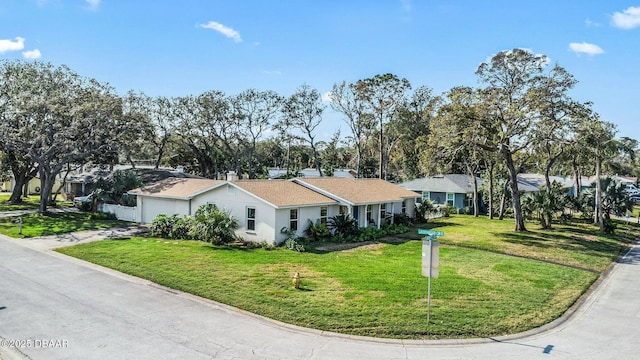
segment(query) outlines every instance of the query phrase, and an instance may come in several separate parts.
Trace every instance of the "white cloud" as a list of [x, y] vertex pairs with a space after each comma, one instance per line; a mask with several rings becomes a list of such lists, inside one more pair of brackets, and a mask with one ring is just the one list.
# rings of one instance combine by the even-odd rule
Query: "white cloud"
[[88, 10], [97, 10], [100, 5], [101, 1], [102, 0], [86, 0]]
[[236, 30], [214, 21], [209, 21], [208, 23], [200, 26], [202, 28], [211, 29], [220, 33], [229, 38], [233, 39], [236, 43], [242, 42], [241, 36]]
[[37, 59], [41, 57], [41, 52], [37, 49], [33, 49], [35, 50], [31, 50], [22, 52], [23, 57], [27, 59]]
[[596, 55], [605, 53], [604, 52], [604, 50], [597, 45], [584, 42], [580, 43], [570, 43], [569, 46], [569, 50], [570, 50], [578, 54], [582, 53], [587, 54], [590, 56]]
[[279, 70], [264, 70], [263, 73], [269, 75], [280, 75], [283, 73]]
[[18, 51], [23, 49], [24, 47], [24, 43], [25, 39], [20, 37], [16, 37], [14, 42], [13, 40], [7, 39], [0, 39], [0, 53], [2, 53], [10, 51]]
[[591, 19], [586, 19], [585, 21], [585, 25], [588, 27], [600, 27], [601, 25], [600, 23], [592, 21]]
[[611, 22], [613, 26], [623, 29], [631, 29], [640, 26], [640, 7], [629, 7], [621, 13], [616, 11], [612, 17]]
[[325, 102], [331, 102], [332, 100], [332, 92], [330, 91], [328, 91], [322, 94], [322, 101]]

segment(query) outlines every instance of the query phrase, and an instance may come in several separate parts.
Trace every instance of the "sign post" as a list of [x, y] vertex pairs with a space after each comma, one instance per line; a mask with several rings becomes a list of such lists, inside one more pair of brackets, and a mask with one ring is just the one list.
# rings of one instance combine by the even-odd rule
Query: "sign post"
[[418, 234], [425, 235], [422, 246], [422, 275], [428, 277], [428, 299], [427, 327], [430, 322], [430, 309], [431, 287], [431, 278], [439, 278], [439, 244], [436, 240], [438, 236], [442, 236], [445, 234], [441, 231], [437, 231], [422, 229], [418, 229]]

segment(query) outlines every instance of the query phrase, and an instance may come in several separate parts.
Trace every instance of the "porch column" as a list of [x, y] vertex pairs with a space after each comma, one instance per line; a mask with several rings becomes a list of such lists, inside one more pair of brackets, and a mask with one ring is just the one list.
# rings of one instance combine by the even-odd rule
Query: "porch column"
[[380, 229], [381, 219], [381, 205], [383, 204], [378, 204], [377, 214], [378, 212], [377, 221], [377, 229]]
[[[391, 224], [394, 224], [395, 212], [395, 203], [392, 203], [391, 206], [391, 215], [392, 213], [391, 220]], [[403, 200], [402, 200], [403, 202], [405, 201]]]

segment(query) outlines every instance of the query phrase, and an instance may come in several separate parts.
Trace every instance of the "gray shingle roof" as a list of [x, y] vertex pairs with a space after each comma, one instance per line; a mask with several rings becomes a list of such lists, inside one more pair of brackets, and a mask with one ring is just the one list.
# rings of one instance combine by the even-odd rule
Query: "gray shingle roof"
[[[448, 174], [444, 175], [437, 175], [437, 176], [421, 178], [405, 182], [397, 185], [413, 191], [434, 192], [463, 193], [468, 193], [473, 192], [473, 181], [471, 176], [463, 174]], [[478, 178], [478, 186], [482, 185], [482, 179]]]

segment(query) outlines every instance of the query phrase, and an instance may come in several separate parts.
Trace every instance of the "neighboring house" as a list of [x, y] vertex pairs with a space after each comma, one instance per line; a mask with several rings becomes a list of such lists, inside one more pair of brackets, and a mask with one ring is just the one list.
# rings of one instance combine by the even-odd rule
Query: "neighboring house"
[[[470, 175], [462, 174], [446, 174], [416, 179], [399, 184], [399, 186], [412, 191], [416, 193], [416, 202], [420, 202], [425, 199], [430, 201], [437, 206], [453, 206], [459, 209], [473, 206], [473, 180]], [[483, 181], [481, 178], [477, 178], [478, 189]]]
[[[520, 191], [526, 192], [539, 192], [544, 185], [546, 188], [546, 180], [543, 174], [521, 173], [523, 174], [518, 174], [518, 187]], [[551, 175], [549, 179], [552, 184], [555, 182], [561, 185], [562, 188], [567, 190], [567, 192], [571, 192], [574, 185], [571, 179], [559, 176], [555, 176]]]
[[309, 222], [326, 223], [330, 217], [343, 213], [349, 214], [356, 218], [360, 227], [377, 226], [386, 221], [393, 222], [392, 214], [405, 212], [411, 217], [413, 213], [415, 193], [382, 180], [372, 179], [319, 178], [284, 180], [246, 180], [228, 181], [201, 179], [183, 179], [171, 178], [128, 192], [137, 196], [137, 218], [143, 223], [150, 223], [159, 214], [177, 214], [181, 216], [194, 215], [199, 206], [210, 203], [230, 212], [231, 216], [238, 220], [240, 227], [235, 233], [248, 241], [278, 243], [286, 240], [286, 234], [282, 233], [283, 228], [294, 230], [297, 236], [303, 236]]
[[[41, 184], [40, 179], [36, 177], [30, 180], [28, 184], [26, 194], [29, 195], [36, 195], [40, 193], [41, 189]], [[4, 191], [9, 192], [13, 192], [15, 185], [15, 179], [11, 175], [8, 180], [2, 182], [0, 188]], [[58, 178], [56, 178], [53, 189], [54, 193], [59, 187], [62, 181]]]

